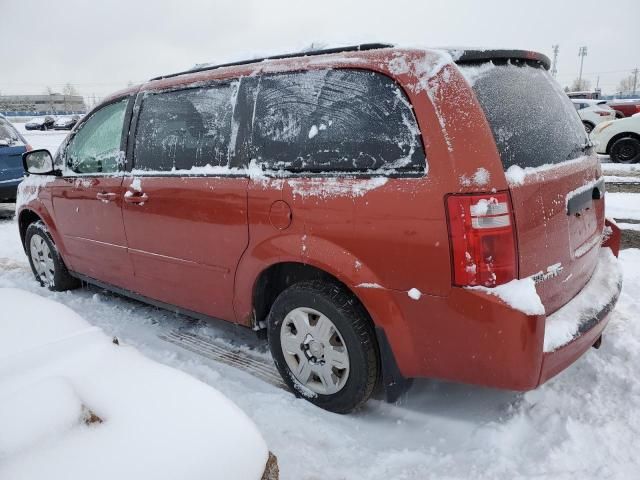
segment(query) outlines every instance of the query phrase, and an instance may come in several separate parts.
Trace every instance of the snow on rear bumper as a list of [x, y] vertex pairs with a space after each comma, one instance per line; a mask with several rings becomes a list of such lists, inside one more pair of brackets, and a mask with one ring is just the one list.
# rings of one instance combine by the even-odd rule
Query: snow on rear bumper
[[622, 287], [622, 272], [617, 259], [610, 248], [605, 247], [600, 250], [598, 263], [589, 281], [576, 297], [558, 310], [546, 318], [543, 350], [544, 354], [554, 352], [568, 344], [598, 325], [615, 306]]

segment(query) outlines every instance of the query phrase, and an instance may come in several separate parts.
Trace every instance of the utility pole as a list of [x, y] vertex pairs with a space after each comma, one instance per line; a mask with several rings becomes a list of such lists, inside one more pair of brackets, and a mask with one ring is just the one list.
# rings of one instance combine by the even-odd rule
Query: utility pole
[[633, 96], [637, 95], [636, 94], [637, 84], [637, 82], [639, 70], [637, 67], [631, 72], [634, 74], [633, 92]]
[[584, 58], [587, 54], [587, 46], [581, 46], [580, 48], [579, 46], [579, 51], [578, 55], [581, 57], [580, 64], [580, 70], [578, 83], [581, 90], [582, 88], [582, 80], [583, 66]]
[[555, 78], [557, 74], [557, 61], [559, 49], [559, 45], [557, 43], [556, 45], [552, 45], [553, 55], [553, 59], [551, 71], [552, 76]]

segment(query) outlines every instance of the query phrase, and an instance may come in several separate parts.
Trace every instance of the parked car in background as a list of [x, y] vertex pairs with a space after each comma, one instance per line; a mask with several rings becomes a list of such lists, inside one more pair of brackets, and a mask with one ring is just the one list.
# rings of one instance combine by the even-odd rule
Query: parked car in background
[[618, 163], [636, 163], [640, 162], [640, 115], [636, 114], [630, 117], [602, 123], [597, 126], [591, 133], [591, 140], [597, 143], [596, 148], [597, 153], [610, 155], [612, 161]]
[[617, 118], [622, 118], [629, 117], [637, 113], [640, 113], [640, 99], [631, 99], [627, 100], [621, 99], [616, 100], [610, 100], [607, 102], [609, 106], [615, 110], [617, 114]]
[[80, 117], [79, 115], [74, 115], [70, 116], [62, 116], [57, 118], [52, 126], [56, 130], [71, 130], [75, 125], [78, 121]]
[[604, 121], [616, 119], [615, 111], [608, 106], [605, 100], [572, 99], [574, 106], [578, 112], [587, 133], [590, 133], [595, 126]]
[[24, 172], [22, 160], [22, 154], [31, 148], [26, 141], [7, 119], [0, 115], [0, 202], [14, 201], [16, 197], [17, 186], [24, 177]]
[[599, 99], [602, 91], [596, 90], [594, 91], [575, 91], [567, 92], [567, 96], [572, 99]]
[[431, 377], [518, 390], [531, 390], [556, 375], [599, 342], [622, 285], [617, 260], [619, 229], [604, 217], [604, 182], [599, 161], [572, 104], [549, 74], [550, 60], [538, 52], [507, 50], [456, 50], [406, 49], [376, 44], [251, 60], [168, 75], [114, 94], [85, 116], [61, 145], [55, 159], [44, 149], [24, 154], [24, 163], [31, 175], [19, 187], [24, 202], [17, 206], [19, 233], [37, 282], [56, 291], [75, 287], [84, 281], [203, 319], [221, 319], [265, 332], [276, 365], [290, 390], [323, 408], [344, 414], [364, 404], [380, 381], [389, 401], [397, 399], [415, 377]]
[[55, 121], [54, 116], [45, 116], [43, 117], [35, 117], [25, 124], [25, 130], [47, 130], [53, 128]]

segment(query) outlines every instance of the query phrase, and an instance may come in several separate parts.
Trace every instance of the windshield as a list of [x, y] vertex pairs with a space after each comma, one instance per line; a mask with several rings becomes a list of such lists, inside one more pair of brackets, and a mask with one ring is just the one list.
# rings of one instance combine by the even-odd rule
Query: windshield
[[572, 102], [545, 69], [524, 64], [514, 64], [510, 63], [498, 65], [488, 63], [483, 65], [464, 66], [460, 69], [472, 86], [490, 124], [505, 170], [514, 165], [526, 168], [558, 163], [579, 157], [590, 147], [590, 143]]

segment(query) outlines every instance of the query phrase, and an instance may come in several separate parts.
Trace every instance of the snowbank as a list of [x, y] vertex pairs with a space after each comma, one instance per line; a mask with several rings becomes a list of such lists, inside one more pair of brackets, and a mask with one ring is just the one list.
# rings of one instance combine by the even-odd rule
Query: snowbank
[[256, 427], [239, 408], [215, 389], [181, 372], [151, 361], [130, 347], [116, 345], [96, 327], [92, 327], [78, 315], [59, 303], [13, 288], [0, 288], [0, 300], [3, 310], [0, 329], [0, 478], [13, 480], [28, 479], [68, 480], [77, 479], [235, 479], [261, 479], [268, 456], [268, 449]]

